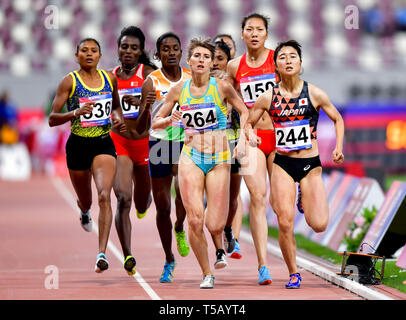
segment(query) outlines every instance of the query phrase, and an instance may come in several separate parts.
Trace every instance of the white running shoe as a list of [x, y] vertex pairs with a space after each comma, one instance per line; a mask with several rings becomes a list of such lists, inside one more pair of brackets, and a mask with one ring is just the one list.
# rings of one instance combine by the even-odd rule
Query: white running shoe
[[90, 212], [87, 214], [85, 214], [81, 212], [80, 222], [82, 227], [85, 231], [90, 232], [92, 231], [92, 218], [90, 216]]
[[228, 266], [228, 264], [226, 260], [226, 255], [223, 249], [219, 249], [216, 251], [216, 255], [217, 259], [214, 265], [215, 269], [220, 269], [224, 268]]
[[97, 273], [101, 273], [109, 268], [109, 264], [104, 253], [100, 253], [97, 257], [95, 268], [95, 272]]
[[214, 283], [215, 277], [212, 275], [206, 275], [203, 279], [202, 283], [200, 285], [200, 289], [212, 289], [214, 287]]

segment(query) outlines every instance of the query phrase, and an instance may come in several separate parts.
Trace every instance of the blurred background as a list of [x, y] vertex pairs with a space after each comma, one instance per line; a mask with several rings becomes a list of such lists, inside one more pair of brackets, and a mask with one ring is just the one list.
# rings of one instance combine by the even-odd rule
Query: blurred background
[[[74, 55], [78, 41], [85, 37], [94, 37], [100, 41], [103, 56], [98, 67], [108, 69], [117, 65], [117, 38], [122, 28], [131, 25], [139, 26], [146, 34], [146, 50], [152, 58], [156, 39], [164, 32], [173, 31], [180, 36], [185, 53], [189, 39], [198, 36], [214, 37], [218, 32], [232, 35], [237, 45], [237, 55], [244, 54], [245, 47], [241, 40], [241, 19], [254, 11], [270, 17], [269, 38], [265, 46], [273, 49], [281, 40], [296, 39], [302, 44], [304, 72], [302, 78], [322, 88], [343, 115], [346, 127], [345, 146], [346, 163], [339, 167], [331, 163], [331, 154], [335, 144], [335, 133], [332, 125], [322, 112], [318, 131], [320, 152], [325, 171], [336, 169], [361, 177], [366, 176], [375, 178], [386, 191], [394, 179], [406, 180], [406, 0], [158, 0], [54, 0], [1, 0], [0, 5], [0, 79], [1, 145], [4, 155], [13, 144], [26, 147], [27, 153], [22, 152], [11, 161], [9, 156], [0, 156], [1, 178], [6, 179], [6, 171], [17, 170], [15, 177], [22, 177], [22, 166], [28, 166], [25, 176], [35, 172], [53, 175], [66, 174], [64, 147], [69, 131], [69, 125], [49, 129], [46, 118], [57, 86], [64, 75], [77, 68]], [[22, 159], [28, 155], [29, 161]]]

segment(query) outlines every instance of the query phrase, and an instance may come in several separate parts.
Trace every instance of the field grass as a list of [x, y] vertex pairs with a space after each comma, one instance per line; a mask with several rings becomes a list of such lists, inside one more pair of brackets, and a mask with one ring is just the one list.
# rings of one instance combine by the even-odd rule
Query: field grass
[[[299, 234], [295, 234], [296, 244], [298, 249], [301, 249], [313, 255], [321, 258], [335, 264], [341, 266], [342, 258], [337, 252], [329, 248], [314, 242]], [[383, 284], [390, 287], [395, 288], [400, 291], [406, 293], [406, 285], [402, 283], [406, 280], [406, 270], [396, 266], [396, 260], [386, 260], [385, 262]], [[278, 240], [278, 228], [269, 226], [268, 229], [268, 236]], [[243, 218], [243, 224], [249, 227], [249, 219], [246, 214]], [[375, 267], [376, 270], [380, 271], [382, 266], [382, 261], [378, 260]]]
[[404, 175], [398, 174], [400, 175], [389, 175], [385, 177], [384, 182], [384, 187], [386, 193], [390, 188], [392, 184], [395, 180], [406, 182], [406, 175]]

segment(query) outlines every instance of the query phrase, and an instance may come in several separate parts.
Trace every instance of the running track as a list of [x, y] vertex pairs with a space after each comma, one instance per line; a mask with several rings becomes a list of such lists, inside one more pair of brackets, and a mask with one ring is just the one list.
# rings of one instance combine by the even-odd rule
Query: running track
[[[258, 276], [255, 249], [249, 240], [241, 239], [241, 247], [244, 255], [242, 260], [228, 259], [229, 266], [221, 270], [215, 270], [216, 281], [214, 290], [199, 290], [201, 279], [200, 269], [192, 251], [185, 259], [177, 253], [175, 239], [173, 245], [177, 266], [175, 270], [174, 282], [170, 284], [162, 284], [158, 281], [163, 268], [164, 257], [155, 223], [155, 208], [153, 203], [145, 219], [139, 220], [135, 217], [134, 206], [131, 211], [133, 227], [132, 246], [137, 262], [137, 274], [133, 277], [128, 276], [122, 268], [122, 256], [121, 249], [113, 221], [110, 237], [110, 243], [106, 254], [110, 264], [110, 269], [100, 275], [93, 272], [98, 246], [97, 225], [91, 233], [83, 231], [79, 223], [79, 216], [75, 204], [75, 197], [69, 179], [35, 175], [28, 181], [20, 182], [0, 181], [0, 300], [7, 300], [311, 300], [359, 300], [363, 298], [347, 290], [341, 288], [305, 270], [300, 270], [303, 277], [301, 290], [286, 290], [283, 285], [289, 280], [284, 261], [269, 252], [268, 261], [273, 282], [270, 286], [258, 286], [257, 281]], [[95, 192], [91, 213], [94, 222], [97, 222], [97, 202]], [[210, 263], [214, 263], [215, 251], [209, 236]], [[57, 288], [46, 289], [51, 276], [57, 276], [52, 283]], [[395, 295], [389, 296], [394, 299], [405, 299], [405, 295]], [[115, 194], [112, 192], [113, 212], [116, 206]]]

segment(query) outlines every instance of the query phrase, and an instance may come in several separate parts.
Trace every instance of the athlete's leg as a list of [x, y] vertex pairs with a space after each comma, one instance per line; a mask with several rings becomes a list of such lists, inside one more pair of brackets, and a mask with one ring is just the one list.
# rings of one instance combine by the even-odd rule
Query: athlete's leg
[[[266, 260], [267, 246], [268, 231], [266, 215], [266, 197], [267, 189], [266, 182], [267, 168], [265, 156], [261, 150], [257, 148], [248, 147], [248, 165], [252, 167], [243, 177], [249, 191], [250, 197], [250, 227], [256, 250], [258, 262], [258, 269], [267, 264]], [[243, 168], [246, 166], [242, 164]]]
[[77, 203], [78, 206], [83, 213], [86, 213], [90, 209], [92, 202], [91, 176], [91, 172], [89, 168], [89, 170], [69, 170], [69, 174], [73, 187], [78, 198]]
[[174, 256], [172, 250], [172, 223], [170, 215], [171, 211], [171, 193], [172, 175], [170, 174], [160, 178], [152, 178], [152, 191], [157, 213], [156, 214], [156, 223], [157, 227], [165, 254], [166, 261], [170, 262], [174, 261]]
[[243, 210], [243, 206], [242, 201], [240, 194], [239, 194], [237, 198], [237, 207], [234, 218], [232, 223], [232, 227], [235, 238], [238, 240], [239, 238], [240, 233], [241, 229], [243, 214], [244, 214]]
[[134, 166], [134, 192], [133, 194], [135, 207], [139, 213], [144, 213], [149, 207], [152, 201], [151, 190], [151, 179], [149, 173], [149, 169], [148, 164], [146, 165]]
[[307, 174], [300, 182], [301, 189], [302, 193], [302, 204], [304, 209], [306, 222], [315, 232], [321, 232], [325, 231], [328, 223], [329, 215], [329, 210], [326, 192], [324, 186], [322, 178], [322, 167], [316, 167]]
[[175, 196], [176, 221], [175, 224], [174, 228], [176, 232], [180, 232], [185, 229], [184, 228], [184, 222], [186, 218], [186, 211], [183, 204], [181, 195], [179, 187], [178, 170], [178, 166], [176, 163], [173, 167], [172, 171], [175, 178], [174, 181], [174, 187], [176, 195]]
[[[234, 219], [236, 215], [239, 203], [238, 202], [240, 192], [240, 188], [242, 177], [242, 176], [237, 173], [232, 173], [230, 176], [230, 183], [229, 208], [226, 226], [232, 226]], [[234, 227], [233, 230], [234, 232]]]
[[98, 223], [99, 229], [99, 252], [105, 253], [111, 228], [112, 221], [111, 192], [114, 181], [116, 169], [116, 159], [110, 155], [101, 154], [95, 157], [92, 164], [92, 171], [98, 195], [98, 201], [100, 210]]
[[186, 211], [188, 224], [188, 238], [191, 246], [200, 266], [204, 276], [208, 275], [212, 273], [209, 263], [208, 252], [207, 248], [208, 246], [203, 227], [204, 227], [204, 211], [203, 200], [204, 194], [205, 176], [202, 170], [194, 164], [192, 160], [186, 155], [182, 153], [180, 157], [178, 172], [179, 186], [183, 203]]
[[130, 213], [132, 201], [132, 186], [133, 164], [132, 160], [127, 156], [122, 155], [117, 157], [117, 166], [114, 184], [113, 187], [117, 200], [117, 208], [115, 218], [115, 224], [121, 245], [124, 257], [131, 255], [131, 224]]
[[278, 219], [279, 233], [279, 245], [290, 274], [297, 273], [296, 258], [296, 244], [294, 236], [294, 217], [295, 213], [294, 209], [296, 192], [296, 188], [295, 183], [291, 176], [283, 169], [274, 163], [272, 171], [271, 183], [272, 205]]
[[[273, 162], [275, 157], [276, 152], [274, 149], [269, 155], [266, 160], [269, 182], [270, 187], [271, 185], [271, 183], [270, 183], [272, 175]], [[272, 192], [270, 192], [269, 197], [269, 203], [272, 207]]]
[[227, 219], [229, 208], [230, 170], [230, 165], [227, 163], [222, 163], [215, 166], [206, 176], [206, 197], [207, 201], [206, 220], [205, 224], [209, 232], [211, 233], [216, 249], [223, 249], [222, 235]]

